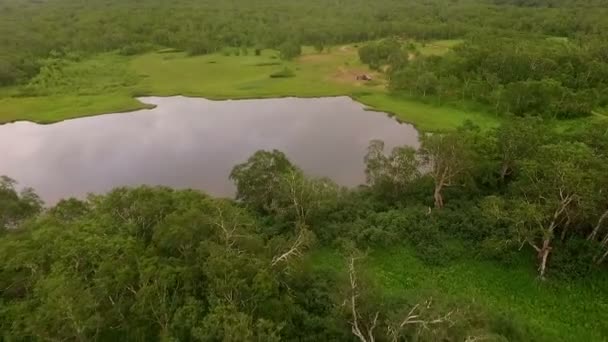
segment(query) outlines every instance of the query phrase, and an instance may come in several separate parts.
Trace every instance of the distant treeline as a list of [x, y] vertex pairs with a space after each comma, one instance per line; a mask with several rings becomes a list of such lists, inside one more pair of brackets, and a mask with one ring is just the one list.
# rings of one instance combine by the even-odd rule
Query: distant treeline
[[276, 48], [290, 44], [313, 45], [320, 48], [337, 43], [359, 42], [394, 36], [413, 38], [420, 40], [447, 39], [478, 35], [482, 33], [500, 36], [540, 35], [565, 37], [576, 39], [604, 34], [608, 29], [608, 10], [603, 1], [592, 2], [544, 1], [482, 1], [460, 0], [447, 2], [442, 0], [418, 1], [378, 0], [301, 1], [287, 0], [236, 1], [184, 0], [161, 2], [152, 0], [136, 1], [97, 0], [85, 2], [78, 0], [22, 1], [1, 0], [0, 8], [0, 85], [9, 85], [26, 80], [37, 74], [41, 66], [41, 60], [49, 56], [75, 55], [115, 50], [125, 54], [135, 54], [159, 47], [177, 48], [195, 54], [202, 54], [219, 50], [224, 47], [253, 47]]

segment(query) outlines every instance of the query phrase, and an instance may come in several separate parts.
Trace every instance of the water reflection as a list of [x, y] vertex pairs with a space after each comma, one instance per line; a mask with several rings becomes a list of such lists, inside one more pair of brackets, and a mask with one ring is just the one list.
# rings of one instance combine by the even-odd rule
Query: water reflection
[[307, 99], [288, 98], [259, 100], [215, 101], [177, 96], [166, 98], [151, 97], [141, 98], [143, 102], [158, 105], [155, 109], [77, 119], [50, 125], [39, 125], [27, 122], [20, 122], [0, 126], [0, 174], [10, 175], [24, 185], [34, 187], [47, 203], [53, 203], [63, 197], [82, 196], [89, 192], [104, 192], [116, 186], [145, 184], [197, 188], [218, 196], [232, 196], [235, 188], [228, 179], [229, 172], [235, 164], [242, 162], [258, 149], [278, 149], [284, 152], [309, 175], [330, 177], [341, 185], [353, 186], [364, 182], [363, 157], [370, 139], [384, 139], [388, 148], [405, 144], [417, 146], [417, 131], [410, 125], [400, 124], [383, 114], [365, 111], [362, 105], [346, 97]]

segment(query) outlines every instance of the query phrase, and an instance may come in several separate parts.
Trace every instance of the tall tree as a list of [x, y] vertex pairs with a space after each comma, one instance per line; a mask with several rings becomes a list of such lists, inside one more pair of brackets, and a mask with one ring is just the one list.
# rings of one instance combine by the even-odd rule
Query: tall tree
[[443, 134], [426, 134], [421, 137], [421, 146], [418, 152], [423, 162], [422, 166], [432, 178], [435, 184], [434, 195], [434, 203], [436, 208], [442, 208], [444, 204], [443, 190], [447, 187], [454, 186], [462, 183], [470, 168], [473, 160], [473, 153], [471, 148], [468, 143], [467, 136], [461, 132], [450, 132]]
[[14, 228], [23, 220], [27, 218], [35, 215], [42, 210], [43, 203], [36, 193], [30, 188], [26, 188], [19, 192], [16, 190], [17, 182], [9, 177], [1, 176], [0, 179], [0, 232], [5, 229]]
[[368, 184], [384, 195], [398, 195], [421, 176], [421, 162], [417, 154], [415, 149], [408, 146], [395, 147], [389, 155], [385, 155], [385, 149], [384, 142], [379, 140], [372, 140], [370, 144], [364, 160], [366, 167], [365, 171]]
[[544, 279], [547, 270], [549, 257], [553, 249], [553, 242], [558, 232], [568, 230], [573, 222], [573, 218], [587, 208], [593, 199], [596, 185], [595, 172], [597, 165], [597, 160], [589, 148], [585, 145], [578, 143], [563, 143], [543, 146], [533, 159], [529, 159], [521, 164], [521, 177], [512, 186], [514, 196], [509, 201], [497, 206], [495, 212], [513, 227], [515, 235], [521, 242], [532, 247], [537, 253], [539, 276]]
[[543, 138], [546, 134], [544, 132], [546, 129], [541, 125], [539, 120], [535, 118], [512, 118], [502, 123], [500, 127], [495, 130], [497, 154], [499, 159], [500, 166], [500, 179], [504, 182], [507, 176], [511, 175], [517, 171], [518, 164], [525, 159], [530, 158], [535, 151], [547, 140]]
[[260, 210], [268, 212], [272, 209], [274, 197], [280, 187], [285, 175], [295, 170], [295, 168], [284, 153], [276, 150], [270, 151], [258, 151], [253, 155], [244, 163], [234, 166], [229, 178], [235, 182], [237, 189], [236, 198], [254, 209]]

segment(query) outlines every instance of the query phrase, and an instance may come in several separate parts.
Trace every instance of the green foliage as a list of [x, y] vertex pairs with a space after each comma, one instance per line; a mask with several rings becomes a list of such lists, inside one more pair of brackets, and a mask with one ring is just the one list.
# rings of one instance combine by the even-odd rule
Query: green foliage
[[296, 42], [292, 41], [286, 41], [278, 47], [280, 54], [281, 59], [286, 60], [291, 60], [301, 55], [302, 53], [302, 49], [300, 44]]
[[[401, 43], [395, 39], [390, 38], [388, 39], [384, 39], [377, 42], [373, 42], [360, 47], [358, 51], [361, 62], [368, 65], [373, 69], [377, 69], [384, 65], [393, 62], [391, 61], [403, 60], [402, 55], [403, 54], [402, 50]], [[407, 59], [407, 54], [405, 58]]]
[[364, 159], [366, 170], [367, 183], [379, 193], [394, 200], [404, 194], [412, 185], [420, 176], [420, 170], [421, 164], [416, 154], [416, 150], [410, 147], [398, 147], [394, 149], [388, 157], [384, 153], [384, 142], [379, 140], [375, 140], [370, 142], [367, 153]]
[[4, 59], [0, 59], [0, 86], [3, 86], [13, 84], [19, 79], [19, 71], [8, 61]]
[[42, 200], [36, 195], [32, 189], [28, 188], [23, 189], [19, 194], [15, 188], [17, 184], [14, 180], [5, 176], [0, 176], [0, 233], [7, 229], [12, 229], [19, 225], [20, 222], [39, 213], [42, 209]]
[[[17, 195], [13, 180], [4, 178], [0, 200], [6, 230], [0, 238], [0, 302], [0, 329], [6, 338], [165, 340], [286, 341], [352, 340], [353, 304], [361, 327], [370, 327], [376, 316], [378, 328], [372, 332], [378, 340], [394, 338], [430, 341], [485, 336], [499, 341], [568, 340], [569, 320], [587, 321], [588, 328], [573, 328], [588, 340], [601, 340], [601, 327], [595, 322], [604, 314], [597, 299], [604, 295], [602, 274], [608, 239], [602, 220], [606, 202], [605, 152], [603, 143], [594, 141], [602, 132], [538, 135], [540, 122], [532, 119], [516, 119], [495, 130], [481, 131], [469, 123], [455, 132], [422, 137], [421, 150], [398, 147], [387, 155], [381, 142], [373, 141], [365, 159], [370, 187], [342, 190], [329, 180], [309, 178], [280, 151], [259, 151], [231, 171], [237, 187], [237, 202], [213, 198], [192, 190], [178, 191], [160, 187], [118, 188], [105, 195], [92, 195], [85, 201], [67, 198], [41, 214], [41, 203], [31, 190]], [[344, 249], [353, 262], [345, 274], [336, 269], [330, 272], [317, 269], [334, 261], [327, 255], [310, 267], [308, 255], [320, 252], [319, 243]], [[443, 207], [429, 208], [441, 183], [449, 199]], [[550, 283], [534, 283], [536, 265]], [[419, 318], [416, 323], [400, 325], [409, 312]], [[371, 263], [355, 261], [367, 258], [357, 248], [370, 251]], [[501, 170], [509, 164], [508, 179], [502, 179]], [[518, 139], [529, 139], [531, 146], [523, 146]], [[513, 310], [514, 316], [498, 313]]]
[[49, 59], [44, 61], [39, 73], [21, 88], [21, 95], [32, 96], [58, 95], [63, 94], [94, 95], [106, 93], [112, 93], [135, 85], [137, 81], [137, 76], [127, 68], [122, 57], [112, 55], [88, 60], [82, 63], [63, 59]]
[[186, 50], [192, 56], [209, 54], [210, 53], [217, 51], [218, 47], [217, 43], [206, 37], [200, 37], [197, 39], [193, 39], [188, 46]]
[[153, 45], [148, 44], [144, 43], [132, 43], [123, 47], [119, 50], [119, 54], [126, 56], [128, 56], [140, 54], [151, 51], [154, 48]]
[[605, 77], [608, 72], [608, 64], [598, 58], [592, 46], [606, 44], [595, 40], [586, 41], [580, 45], [564, 44], [557, 45], [551, 41], [532, 38], [525, 39], [497, 38], [493, 36], [483, 36], [456, 47], [452, 53], [438, 56], [420, 56], [413, 58], [408, 55], [392, 62], [390, 87], [395, 91], [404, 91], [424, 97], [431, 96], [440, 99], [448, 99], [464, 101], [471, 100], [482, 103], [498, 112], [505, 112], [520, 116], [533, 115], [549, 118], [569, 119], [579, 117], [589, 116], [595, 108], [605, 101], [603, 93], [606, 88]]
[[258, 151], [244, 163], [235, 166], [230, 174], [230, 178], [236, 184], [237, 190], [236, 198], [244, 203], [248, 206], [255, 209], [268, 212], [273, 208], [274, 196], [276, 190], [280, 185], [283, 176], [297, 168], [292, 164], [284, 153], [275, 150], [271, 152], [265, 151]]
[[270, 78], [286, 78], [295, 77], [295, 74], [293, 70], [289, 68], [286, 67], [281, 70], [270, 74]]
[[566, 280], [581, 279], [588, 278], [598, 271], [598, 266], [594, 261], [597, 255], [601, 252], [601, 248], [598, 244], [590, 243], [586, 240], [578, 237], [574, 237], [565, 241], [561, 241], [556, 244], [557, 253], [554, 254], [551, 260], [551, 268], [548, 273], [553, 277]]
[[[308, 177], [279, 151], [259, 151], [230, 174], [237, 187], [237, 201], [214, 199], [196, 191], [146, 187], [118, 189], [83, 200], [67, 199], [44, 211], [39, 197], [30, 188], [20, 192], [12, 179], [0, 180], [0, 335], [1, 340], [352, 341], [354, 320], [369, 328], [377, 316], [376, 340], [455, 341], [482, 339], [501, 341], [605, 340], [605, 271], [608, 254], [608, 164], [607, 125], [597, 108], [608, 106], [607, 6], [605, 1], [524, 0], [454, 1], [405, 2], [396, 0], [326, 2], [273, 0], [229, 2], [181, 0], [175, 3], [98, 1], [83, 4], [70, 0], [48, 2], [4, 2], [0, 11], [0, 83], [2, 122], [26, 118], [47, 122], [73, 116], [143, 107], [130, 97], [136, 93], [207, 95], [215, 98], [290, 95], [352, 95], [363, 102], [392, 112], [426, 130], [451, 130], [469, 118], [484, 129], [468, 126], [443, 134], [422, 135], [420, 150], [400, 146], [385, 154], [382, 142], [372, 142], [365, 160], [368, 186], [345, 191], [329, 180]], [[364, 42], [358, 51], [360, 61], [386, 76], [394, 96], [383, 92], [384, 76], [361, 92], [354, 86], [324, 82], [339, 69], [361, 67], [348, 43]], [[324, 254], [318, 246], [346, 245], [371, 251], [356, 267], [357, 287], [345, 268], [317, 269], [336, 262], [336, 249]], [[595, 120], [565, 134], [551, 133], [551, 127], [533, 117], [568, 119], [594, 115]], [[450, 322], [399, 325], [409, 312], [426, 321], [449, 316]], [[277, 50], [286, 68], [270, 75], [267, 67], [278, 63]], [[469, 109], [471, 102], [497, 114], [493, 117]], [[451, 104], [449, 108], [423, 104], [412, 99]], [[352, 315], [352, 297], [358, 301], [359, 315]], [[312, 252], [313, 266], [301, 262]], [[140, 54], [165, 46], [163, 53]], [[537, 267], [544, 282], [535, 282]]]
[[[0, 328], [6, 338], [26, 338], [99, 339], [116, 337], [129, 340], [154, 339], [175, 339], [253, 341], [274, 341], [293, 339], [298, 330], [290, 324], [295, 319], [323, 321], [329, 313], [329, 305], [320, 308], [292, 301], [289, 289], [292, 278], [272, 263], [273, 249], [270, 242], [256, 232], [258, 223], [248, 212], [228, 201], [212, 199], [197, 192], [143, 187], [134, 189], [117, 189], [104, 196], [96, 196], [85, 202], [70, 200], [62, 202], [30, 224], [8, 234], [0, 239], [1, 278], [3, 307], [0, 313]], [[308, 287], [298, 283], [300, 291], [308, 291]], [[326, 290], [329, 279], [324, 279]]]

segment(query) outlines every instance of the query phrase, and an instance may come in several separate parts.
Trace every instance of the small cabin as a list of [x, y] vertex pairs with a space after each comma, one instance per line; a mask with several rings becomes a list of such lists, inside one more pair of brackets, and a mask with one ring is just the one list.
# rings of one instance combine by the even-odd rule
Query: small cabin
[[365, 81], [371, 81], [372, 79], [372, 77], [366, 74], [361, 74], [363, 75], [358, 75], [356, 76], [356, 80]]

